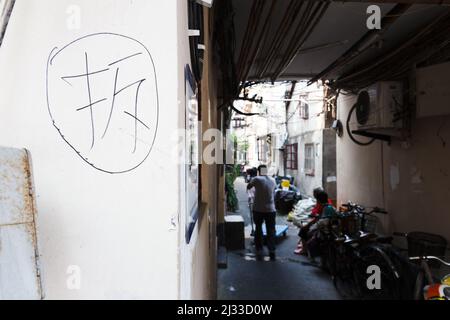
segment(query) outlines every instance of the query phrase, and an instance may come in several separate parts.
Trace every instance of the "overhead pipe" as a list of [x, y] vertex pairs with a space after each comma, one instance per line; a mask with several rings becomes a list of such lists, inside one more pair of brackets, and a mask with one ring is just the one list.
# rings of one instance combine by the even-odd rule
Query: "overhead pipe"
[[255, 17], [257, 13], [256, 6], [257, 6], [259, 2], [257, 1], [253, 1], [253, 6], [252, 4], [251, 12], [254, 12], [254, 15], [250, 15], [248, 20], [247, 25], [243, 39], [241, 43], [240, 51], [239, 56], [237, 63], [237, 79], [239, 79], [239, 74], [243, 73], [242, 72], [243, 64], [248, 54], [248, 47], [251, 45], [252, 39], [250, 35], [253, 31], [255, 23]]
[[[430, 24], [410, 38], [405, 42], [394, 50], [374, 61], [361, 67], [356, 71], [350, 73], [340, 78], [333, 83], [333, 87], [338, 88], [361, 88], [382, 79], [398, 77], [405, 75], [411, 67], [432, 57], [439, 51], [450, 47], [448, 41], [443, 41], [447, 36], [450, 31], [450, 13], [447, 11], [441, 15]], [[436, 47], [436, 43], [441, 44]], [[414, 46], [414, 50], [410, 49]]]
[[299, 20], [296, 25], [292, 36], [286, 49], [280, 62], [275, 66], [275, 70], [273, 70], [270, 76], [271, 81], [274, 82], [277, 78], [275, 75], [280, 65], [283, 65], [287, 61], [289, 53], [296, 42], [297, 43], [299, 41], [301, 36], [304, 31], [304, 27], [309, 21], [309, 16], [312, 9], [315, 5], [312, 1], [308, 1], [301, 15]]
[[433, 29], [435, 25], [439, 24], [442, 19], [448, 18], [449, 14], [444, 12], [439, 18], [434, 20], [434, 22], [429, 25], [418, 33], [413, 37], [409, 39], [403, 44], [394, 50], [387, 54], [383, 55], [383, 57], [377, 61], [372, 61], [369, 66], [365, 68], [361, 68], [360, 70], [353, 72], [349, 75], [344, 78], [338, 80], [340, 81], [343, 79], [349, 79], [354, 78], [368, 71], [377, 67], [381, 64], [394, 56], [400, 52], [406, 47], [412, 44], [419, 38], [427, 33], [428, 31]]
[[238, 61], [237, 71], [238, 81], [242, 79], [243, 68], [244, 68], [247, 60], [249, 51], [253, 45], [254, 37], [252, 36], [255, 32], [258, 25], [257, 21], [258, 22], [261, 17], [265, 2], [262, 0], [254, 0], [251, 8], [250, 15], [242, 43]]
[[239, 79], [244, 82], [247, 78], [253, 64], [256, 58], [256, 57], [260, 51], [263, 43], [262, 38], [267, 34], [267, 30], [270, 22], [271, 21], [271, 17], [275, 7], [275, 5], [277, 2], [276, 0], [272, 0], [272, 2], [262, 28], [257, 39], [256, 44], [253, 49], [249, 59], [246, 63], [244, 71], [242, 78]]
[[284, 55], [284, 58], [280, 61], [271, 76], [273, 82], [279, 77], [279, 76], [286, 65], [291, 61], [293, 57], [296, 53], [294, 51], [298, 44], [302, 45], [303, 43], [304, 35], [307, 34], [307, 30], [312, 21], [312, 19], [321, 5], [321, 3], [317, 4], [311, 1], [305, 11], [302, 19], [302, 23], [298, 25], [293, 41], [292, 39]]
[[346, 40], [339, 40], [341, 41], [336, 41], [319, 45], [314, 46], [301, 49], [297, 52], [297, 55], [302, 54], [310, 53], [312, 52], [321, 51], [321, 50], [335, 47], [347, 44], [350, 41]]
[[308, 80], [308, 85], [309, 85], [325, 77], [330, 73], [339, 67], [346, 63], [360, 54], [370, 47], [381, 35], [393, 25], [395, 21], [407, 11], [411, 6], [410, 4], [398, 4], [392, 9], [382, 18], [381, 23], [382, 29], [374, 29], [367, 32], [353, 45], [343, 54], [322, 71], [309, 81]]
[[329, 4], [330, 3], [328, 3], [317, 9], [319, 10], [317, 14], [313, 15], [312, 20], [312, 22], [308, 23], [307, 28], [301, 42], [300, 41], [292, 52], [292, 57], [291, 55], [290, 61], [288, 61], [280, 72], [280, 73], [284, 72], [286, 68], [290, 65], [295, 58], [298, 53], [302, 51], [301, 49], [303, 45], [307, 40], [315, 28], [316, 26], [320, 21], [328, 8]]
[[272, 42], [268, 49], [268, 53], [265, 58], [256, 74], [257, 78], [263, 78], [263, 76], [272, 63], [275, 58], [276, 53], [279, 53], [284, 38], [294, 23], [296, 18], [301, 10], [301, 9], [305, 1], [291, 0], [284, 14], [282, 21], [279, 26], [275, 34], [275, 37]]
[[329, 6], [329, 2], [323, 2], [316, 6], [313, 11], [312, 6], [310, 11], [314, 12], [308, 16], [308, 21], [302, 26], [302, 30], [298, 32], [301, 35], [293, 41], [289, 51], [287, 52], [286, 57], [279, 65], [272, 77], [272, 81], [274, 81], [279, 77], [281, 73], [285, 71], [287, 67], [291, 64], [301, 47], [304, 43], [309, 37], [315, 28], [318, 23], [321, 19]]

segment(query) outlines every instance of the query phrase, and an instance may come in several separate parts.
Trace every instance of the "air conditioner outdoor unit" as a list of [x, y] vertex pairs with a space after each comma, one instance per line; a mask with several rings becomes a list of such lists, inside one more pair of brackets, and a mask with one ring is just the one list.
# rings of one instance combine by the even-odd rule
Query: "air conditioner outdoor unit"
[[284, 145], [285, 139], [286, 141], [286, 136], [284, 134], [278, 133], [279, 134], [275, 134], [274, 140], [275, 140], [274, 148], [277, 149], [279, 149], [283, 147]]
[[360, 92], [358, 99], [358, 105], [356, 109], [356, 116], [358, 124], [358, 129], [370, 132], [374, 132], [388, 134], [393, 134], [404, 127], [403, 114], [403, 87], [401, 82], [391, 81], [382, 81], [384, 82], [379, 82], [370, 87], [365, 91]]

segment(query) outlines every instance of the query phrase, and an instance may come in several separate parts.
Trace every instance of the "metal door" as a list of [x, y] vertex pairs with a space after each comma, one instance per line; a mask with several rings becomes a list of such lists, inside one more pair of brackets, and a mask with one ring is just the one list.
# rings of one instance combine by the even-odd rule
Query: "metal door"
[[39, 268], [39, 258], [36, 233], [34, 197], [29, 153], [24, 149], [17, 149], [0, 147], [0, 299], [42, 299], [42, 293]]

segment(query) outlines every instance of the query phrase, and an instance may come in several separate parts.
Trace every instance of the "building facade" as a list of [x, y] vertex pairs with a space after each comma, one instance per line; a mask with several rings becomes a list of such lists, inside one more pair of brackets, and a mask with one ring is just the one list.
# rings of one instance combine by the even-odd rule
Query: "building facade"
[[335, 148], [336, 134], [334, 130], [328, 127], [329, 123], [327, 116], [326, 105], [324, 101], [324, 88], [318, 83], [307, 86], [305, 82], [300, 82], [296, 87], [287, 111], [287, 139], [284, 147], [285, 161], [285, 174], [294, 177], [294, 184], [298, 187], [301, 194], [305, 196], [312, 196], [314, 188], [322, 187], [328, 192], [331, 199], [336, 199], [336, 177]]

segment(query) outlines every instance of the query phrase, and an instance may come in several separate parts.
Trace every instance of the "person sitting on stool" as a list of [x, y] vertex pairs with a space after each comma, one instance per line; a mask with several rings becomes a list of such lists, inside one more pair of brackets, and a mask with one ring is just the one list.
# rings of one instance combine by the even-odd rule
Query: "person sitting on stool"
[[276, 213], [274, 197], [274, 194], [276, 186], [275, 180], [271, 177], [267, 176], [267, 165], [260, 165], [258, 168], [258, 176], [254, 177], [247, 185], [247, 190], [255, 187], [255, 196], [253, 210], [253, 219], [255, 223], [255, 246], [258, 256], [260, 256], [263, 246], [263, 239], [262, 224], [265, 222], [267, 233], [267, 244], [271, 261], [275, 260], [275, 235]]

